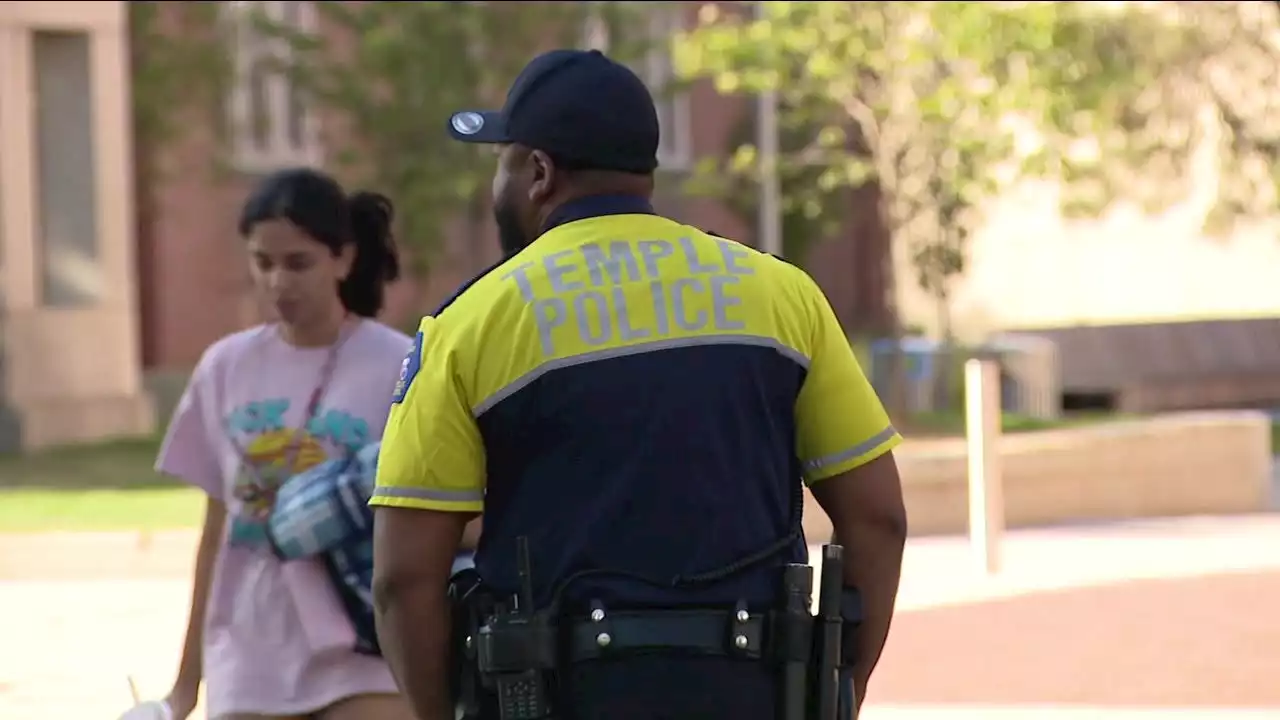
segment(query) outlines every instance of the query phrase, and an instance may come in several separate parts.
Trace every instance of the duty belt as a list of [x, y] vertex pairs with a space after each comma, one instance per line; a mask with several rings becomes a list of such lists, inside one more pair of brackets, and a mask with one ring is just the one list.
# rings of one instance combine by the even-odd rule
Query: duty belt
[[572, 663], [643, 653], [647, 651], [749, 659], [761, 659], [766, 653], [767, 614], [751, 614], [741, 603], [736, 610], [687, 610], [607, 611], [599, 605], [593, 608], [589, 618], [576, 618], [567, 623], [567, 660]]

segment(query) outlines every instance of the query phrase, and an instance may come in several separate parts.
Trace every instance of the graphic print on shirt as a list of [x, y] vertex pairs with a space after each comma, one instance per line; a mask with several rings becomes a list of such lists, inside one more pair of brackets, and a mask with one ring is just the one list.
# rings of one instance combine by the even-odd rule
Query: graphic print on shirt
[[237, 545], [258, 545], [266, 542], [266, 520], [273, 506], [276, 490], [288, 478], [319, 465], [333, 455], [339, 456], [353, 453], [370, 441], [370, 430], [365, 420], [340, 409], [322, 406], [301, 433], [285, 421], [292, 404], [289, 398], [271, 398], [246, 403], [233, 409], [224, 420], [227, 430], [243, 454], [233, 485], [232, 496], [241, 503], [232, 520], [228, 540]]

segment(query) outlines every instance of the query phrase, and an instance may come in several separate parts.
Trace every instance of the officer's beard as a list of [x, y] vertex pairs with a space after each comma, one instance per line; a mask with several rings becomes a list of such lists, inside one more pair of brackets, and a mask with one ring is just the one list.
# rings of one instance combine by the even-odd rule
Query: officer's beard
[[514, 204], [499, 198], [494, 207], [493, 212], [498, 231], [500, 245], [505, 257], [513, 256], [521, 251], [530, 244], [531, 240], [522, 228], [519, 216]]

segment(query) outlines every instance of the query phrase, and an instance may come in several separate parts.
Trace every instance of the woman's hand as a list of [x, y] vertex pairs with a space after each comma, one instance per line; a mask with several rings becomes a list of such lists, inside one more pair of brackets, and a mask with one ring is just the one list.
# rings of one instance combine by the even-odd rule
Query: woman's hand
[[198, 701], [199, 691], [199, 681], [192, 683], [179, 679], [164, 700], [168, 706], [174, 720], [184, 720], [192, 714]]
[[194, 573], [191, 606], [186, 634], [175, 683], [165, 701], [169, 706], [174, 720], [185, 720], [192, 712], [198, 700], [200, 683], [203, 677], [202, 649], [203, 645], [203, 630], [214, 565], [221, 548], [226, 520], [226, 508], [222, 502], [210, 498], [207, 504], [205, 521], [197, 553]]

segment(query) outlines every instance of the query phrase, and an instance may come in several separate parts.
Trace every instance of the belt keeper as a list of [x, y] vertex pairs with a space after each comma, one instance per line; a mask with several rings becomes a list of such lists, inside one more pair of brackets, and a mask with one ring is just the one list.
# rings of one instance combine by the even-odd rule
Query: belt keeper
[[753, 619], [744, 600], [739, 600], [736, 604], [729, 623], [729, 634], [727, 646], [730, 655], [747, 656], [758, 656], [762, 648], [762, 642], [759, 623], [751, 623]]
[[607, 615], [603, 603], [598, 600], [592, 600], [590, 604], [590, 619], [596, 631], [595, 642], [601, 653], [604, 654], [613, 640]]

